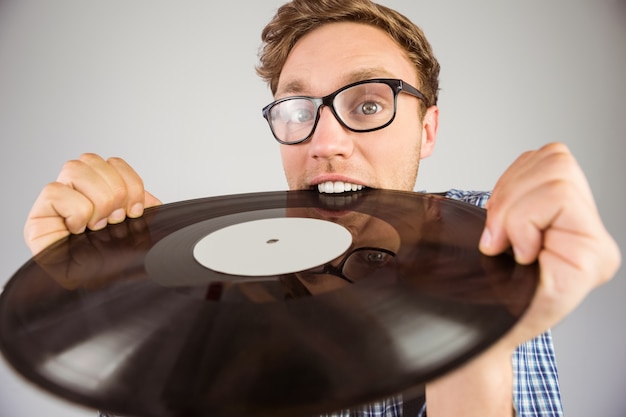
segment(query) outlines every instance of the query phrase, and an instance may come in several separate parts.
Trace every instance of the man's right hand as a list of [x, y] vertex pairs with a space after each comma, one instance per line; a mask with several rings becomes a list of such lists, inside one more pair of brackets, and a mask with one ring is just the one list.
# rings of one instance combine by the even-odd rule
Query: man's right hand
[[122, 158], [111, 158], [105, 160], [96, 154], [82, 154], [79, 159], [68, 161], [62, 169], [56, 181], [45, 186], [36, 200], [28, 216], [24, 229], [24, 237], [29, 248], [34, 255], [56, 241], [69, 235], [83, 233], [86, 229], [99, 230], [110, 224], [121, 223], [126, 217], [135, 218], [142, 216], [145, 208], [161, 204], [159, 200], [145, 190], [142, 179]]

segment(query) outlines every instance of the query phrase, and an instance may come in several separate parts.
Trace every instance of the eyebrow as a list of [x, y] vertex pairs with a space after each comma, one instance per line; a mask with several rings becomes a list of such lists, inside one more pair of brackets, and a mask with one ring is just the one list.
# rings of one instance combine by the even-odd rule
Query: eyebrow
[[[347, 74], [342, 77], [342, 86], [347, 85], [352, 83], [369, 79], [380, 78], [395, 78], [390, 72], [383, 68], [376, 67], [374, 68], [366, 68], [353, 71]], [[276, 91], [276, 96], [282, 97], [290, 95], [304, 95], [308, 88], [306, 81], [299, 79], [296, 79], [289, 81]]]
[[381, 67], [376, 67], [374, 68], [367, 68], [359, 70], [354, 71], [346, 75], [343, 79], [345, 85], [364, 80], [378, 78], [398, 78], [385, 69]]
[[300, 95], [305, 89], [304, 82], [296, 79], [288, 82], [280, 88], [276, 92], [275, 96], [294, 95]]

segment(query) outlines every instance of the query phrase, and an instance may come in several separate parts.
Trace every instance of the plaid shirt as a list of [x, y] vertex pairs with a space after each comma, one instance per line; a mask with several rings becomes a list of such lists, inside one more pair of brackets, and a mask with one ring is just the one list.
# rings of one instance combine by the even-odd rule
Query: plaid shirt
[[[548, 332], [518, 347], [512, 357], [514, 375], [513, 398], [514, 406], [518, 417], [562, 417], [563, 415], [554, 350], [551, 333]], [[369, 404], [360, 408], [338, 412], [328, 415], [328, 417], [416, 417], [414, 416], [403, 416], [403, 406], [402, 395], [382, 401]], [[491, 193], [483, 192], [463, 191], [452, 189], [445, 194], [447, 198], [463, 201], [480, 207], [484, 207]], [[426, 404], [419, 411], [418, 417], [426, 417]]]
[[[514, 376], [514, 383], [512, 395], [517, 417], [562, 417], [563, 415], [553, 343], [550, 331], [518, 347], [512, 357]], [[402, 396], [398, 395], [387, 399], [348, 410], [340, 411], [329, 414], [324, 417], [426, 417], [426, 403], [422, 407], [417, 416], [403, 416], [403, 410], [404, 406]], [[446, 193], [446, 197], [466, 202], [483, 208], [491, 193], [484, 192], [462, 191], [453, 189]], [[101, 413], [99, 417], [114, 417]]]
[[[548, 332], [520, 346], [512, 357], [514, 373], [513, 399], [517, 417], [563, 417], [557, 372], [552, 341], [550, 333]], [[366, 405], [361, 407], [329, 414], [323, 417], [426, 417], [426, 403], [422, 406], [421, 411], [414, 416], [403, 416], [403, 400], [402, 395]]]

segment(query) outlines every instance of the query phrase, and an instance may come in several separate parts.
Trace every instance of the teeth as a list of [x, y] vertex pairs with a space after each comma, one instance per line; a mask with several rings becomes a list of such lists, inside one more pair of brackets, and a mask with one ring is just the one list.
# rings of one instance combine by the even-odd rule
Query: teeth
[[318, 184], [318, 189], [320, 193], [328, 193], [330, 194], [335, 193], [339, 193], [362, 190], [364, 187], [361, 185], [340, 181], [331, 182], [333, 181], [329, 181], [322, 183]]

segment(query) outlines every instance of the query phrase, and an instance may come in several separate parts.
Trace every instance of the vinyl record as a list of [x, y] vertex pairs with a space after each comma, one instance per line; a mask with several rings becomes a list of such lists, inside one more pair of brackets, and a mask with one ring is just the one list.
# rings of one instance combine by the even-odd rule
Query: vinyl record
[[21, 375], [46, 390], [70, 401], [117, 415], [145, 417], [268, 416], [307, 416], [349, 408], [406, 391], [450, 370], [487, 348], [515, 324], [530, 302], [538, 281], [537, 266], [518, 266], [511, 256], [485, 257], [477, 249], [485, 218], [484, 210], [436, 195], [391, 191], [367, 190], [344, 195], [325, 195], [310, 191], [273, 192], [214, 197], [169, 204], [147, 210], [144, 217], [61, 240], [27, 262], [9, 281], [0, 298], [0, 348], [8, 362]]

